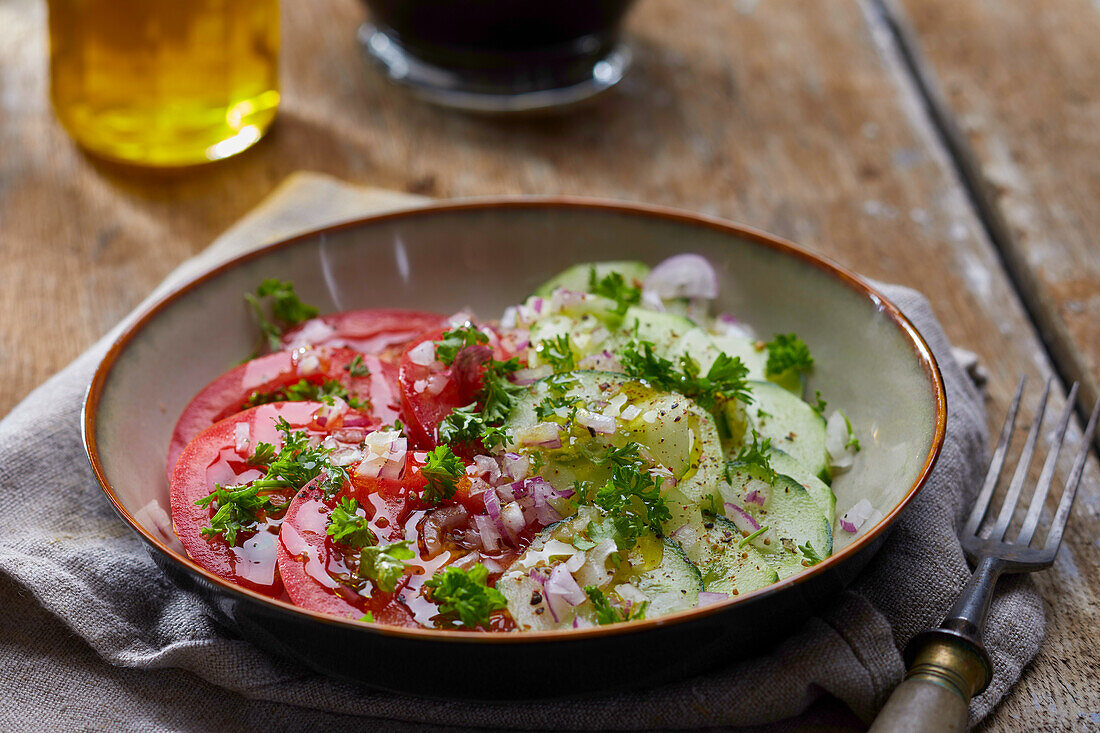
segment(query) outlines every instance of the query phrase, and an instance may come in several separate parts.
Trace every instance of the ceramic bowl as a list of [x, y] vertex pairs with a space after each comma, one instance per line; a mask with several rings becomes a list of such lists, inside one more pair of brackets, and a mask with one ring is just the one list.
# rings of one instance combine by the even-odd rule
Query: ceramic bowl
[[[490, 694], [495, 697], [537, 697], [667, 681], [760, 649], [795, 628], [854, 578], [882, 543], [889, 528], [929, 475], [943, 440], [946, 417], [945, 391], [935, 361], [921, 336], [893, 305], [858, 277], [791, 243], [726, 221], [656, 207], [566, 199], [510, 199], [440, 204], [329, 227], [254, 251], [197, 277], [154, 304], [120, 336], [99, 366], [88, 392], [83, 417], [84, 441], [96, 476], [122, 519], [141, 535], [158, 566], [248, 640], [326, 673], [415, 694], [485, 698], [488, 689], [480, 675], [454, 675], [456, 658], [463, 668], [509, 670], [537, 667], [539, 674], [497, 674]], [[635, 623], [551, 633], [500, 634], [388, 628], [328, 617], [237, 588], [189, 561], [172, 532], [163, 462], [174, 423], [190, 396], [253, 349], [257, 332], [241, 297], [268, 276], [292, 280], [303, 299], [326, 311], [385, 306], [452, 313], [465, 308], [492, 319], [551, 275], [576, 262], [636, 258], [651, 263], [678, 252], [701, 253], [715, 266], [721, 281], [718, 309], [739, 315], [761, 334], [796, 332], [807, 342], [816, 362], [809, 386], [846, 411], [860, 431], [863, 446], [853, 468], [834, 480], [838, 516], [865, 497], [882, 517], [854, 538], [838, 531], [836, 552], [824, 562], [766, 588], [710, 606]]]

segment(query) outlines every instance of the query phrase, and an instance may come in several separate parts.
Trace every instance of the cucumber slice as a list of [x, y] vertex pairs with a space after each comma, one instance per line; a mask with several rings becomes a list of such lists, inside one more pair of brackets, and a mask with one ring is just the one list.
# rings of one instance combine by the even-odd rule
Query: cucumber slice
[[809, 545], [818, 556], [825, 558], [831, 554], [833, 541], [831, 524], [802, 485], [787, 476], [779, 474], [767, 490], [764, 506], [746, 501], [746, 495], [764, 483], [748, 469], [731, 471], [733, 496], [732, 501], [750, 514], [762, 527], [768, 526], [778, 541], [763, 549], [763, 556], [782, 578], [800, 571], [812, 563], [803, 547]]
[[769, 453], [769, 460], [773, 469], [779, 473], [787, 475], [803, 486], [829, 521], [831, 526], [835, 526], [835, 514], [836, 496], [828, 485], [808, 469], [782, 450], [774, 449]]
[[534, 291], [533, 295], [547, 297], [555, 290], [559, 288], [582, 292], [589, 292], [590, 275], [591, 269], [595, 268], [597, 281], [602, 279], [612, 272], [619, 272], [627, 284], [633, 287], [641, 287], [650, 271], [650, 267], [642, 262], [634, 261], [610, 261], [606, 262], [576, 264], [568, 268], [541, 285]]
[[767, 353], [766, 349], [757, 350], [756, 345], [757, 341], [742, 336], [730, 335], [711, 335], [714, 345], [722, 352], [731, 357], [740, 358], [742, 362], [748, 369], [748, 379], [760, 381], [765, 380], [765, 370], [767, 359]]
[[744, 536], [732, 522], [724, 517], [707, 514], [702, 516], [697, 509], [695, 518], [676, 532], [676, 538], [684, 543], [686, 554], [700, 569], [704, 591], [737, 595], [753, 591], [771, 584], [779, 580], [779, 575], [762, 553], [751, 544], [739, 545]]
[[[652, 617], [695, 607], [698, 602], [698, 594], [703, 588], [699, 571], [688, 559], [683, 550], [675, 541], [647, 535], [640, 538], [636, 546], [616, 570], [608, 566], [605, 555], [598, 546], [585, 552], [586, 563], [605, 562], [604, 572], [614, 572], [601, 590], [617, 605], [622, 601], [647, 601], [646, 616]], [[532, 572], [548, 577], [551, 568], [569, 557], [570, 544], [579, 528], [584, 529], [588, 524], [576, 517], [548, 526], [538, 535], [510, 571], [500, 578], [495, 587], [505, 596], [510, 613], [520, 630], [547, 630], [573, 627], [574, 618], [579, 617], [590, 623], [596, 622], [591, 602], [586, 600], [574, 607], [561, 604], [556, 617], [547, 600], [542, 585], [532, 577]], [[583, 567], [574, 575], [584, 577], [585, 571]]]
[[567, 378], [569, 386], [563, 393], [571, 406], [597, 413], [614, 399], [625, 397], [620, 412], [632, 406], [636, 415], [630, 420], [616, 419], [616, 432], [607, 435], [593, 432], [566, 416], [550, 419], [561, 424], [561, 448], [524, 447], [517, 449], [528, 454], [540, 453], [544, 463], [539, 474], [557, 488], [571, 488], [575, 481], [604, 482], [610, 474], [610, 468], [594, 465], [589, 456], [602, 454], [608, 447], [621, 447], [631, 442], [641, 444], [657, 464], [670, 470], [680, 490], [690, 499], [698, 501], [713, 491], [723, 469], [723, 453], [712, 418], [691, 401], [677, 394], [661, 392], [619, 373], [580, 370], [538, 381], [515, 400], [513, 409], [504, 427], [513, 437], [539, 422], [536, 409], [545, 399], [553, 395], [554, 385]]
[[753, 381], [748, 384], [754, 401], [746, 410], [750, 424], [760, 436], [770, 438], [772, 447], [785, 452], [816, 476], [828, 476], [828, 459], [825, 448], [826, 422], [811, 406], [778, 385], [765, 381]]

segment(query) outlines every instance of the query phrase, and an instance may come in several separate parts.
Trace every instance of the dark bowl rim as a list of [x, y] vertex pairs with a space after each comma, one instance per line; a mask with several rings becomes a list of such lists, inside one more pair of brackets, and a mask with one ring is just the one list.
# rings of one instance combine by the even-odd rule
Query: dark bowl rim
[[[518, 644], [571, 641], [608, 635], [643, 633], [663, 626], [676, 625], [728, 610], [733, 606], [759, 600], [805, 582], [853, 558], [885, 532], [924, 486], [940, 454], [946, 430], [947, 410], [946, 393], [940, 370], [931, 349], [912, 323], [881, 293], [850, 270], [795, 243], [748, 226], [704, 214], [664, 206], [616, 200], [568, 196], [501, 196], [434, 202], [371, 215], [313, 229], [254, 249], [206, 270], [175, 287], [145, 308], [115, 339], [97, 367], [85, 395], [80, 422], [85, 451], [95, 477], [117, 513], [145, 542], [200, 579], [226, 592], [318, 623], [341, 625], [366, 635], [376, 634], [426, 642], [451, 642], [489, 644]], [[360, 227], [457, 212], [485, 211], [496, 209], [570, 210], [576, 209], [658, 219], [692, 227], [701, 227], [751, 241], [812, 264], [864, 297], [904, 334], [930, 383], [936, 404], [935, 431], [919, 475], [900, 501], [876, 525], [838, 553], [813, 566], [769, 586], [725, 601], [645, 620], [588, 628], [506, 634], [455, 630], [419, 629], [370, 624], [313, 611], [236, 586], [172, 550], [138, 523], [115, 494], [100, 462], [96, 434], [99, 402], [111, 371], [121, 354], [146, 325], [180, 297], [240, 264], [327, 234]]]

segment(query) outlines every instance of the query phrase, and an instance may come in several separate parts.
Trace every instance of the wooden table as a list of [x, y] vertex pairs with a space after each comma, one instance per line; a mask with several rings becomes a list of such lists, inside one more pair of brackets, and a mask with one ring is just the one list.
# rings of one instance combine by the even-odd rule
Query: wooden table
[[[923, 289], [955, 343], [977, 352], [989, 374], [989, 413], [1000, 417], [1020, 372], [1038, 380], [1057, 374], [1055, 403], [1062, 403], [1066, 378], [1083, 381], [1083, 403], [1096, 398], [1100, 372], [1100, 116], [1100, 8], [1087, 0], [883, 0], [796, 2], [745, 0], [644, 0], [629, 21], [638, 63], [619, 88], [596, 105], [567, 117], [494, 121], [443, 112], [410, 100], [364, 66], [353, 35], [365, 12], [354, 0], [284, 3], [283, 101], [278, 121], [267, 139], [239, 158], [177, 176], [140, 174], [101, 164], [81, 154], [52, 117], [47, 94], [45, 7], [41, 0], [0, 2], [0, 330], [0, 414], [107, 330], [182, 259], [198, 251], [292, 172], [303, 169], [323, 171], [351, 181], [442, 197], [503, 193], [567, 193], [657, 202], [724, 216], [792, 238], [868, 276]], [[1100, 722], [1095, 642], [1100, 621], [1100, 478], [1092, 461], [1058, 564], [1034, 581], [1048, 602], [1048, 636], [1039, 656], [985, 726], [994, 730], [1086, 727]]]

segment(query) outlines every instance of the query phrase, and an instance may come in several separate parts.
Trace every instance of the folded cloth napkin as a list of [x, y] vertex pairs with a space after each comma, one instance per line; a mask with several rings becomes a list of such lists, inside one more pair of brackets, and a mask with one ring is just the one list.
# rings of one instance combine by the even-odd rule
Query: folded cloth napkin
[[[587, 699], [500, 704], [414, 699], [321, 677], [289, 661], [273, 658], [219, 626], [199, 601], [168, 582], [154, 566], [141, 542], [115, 515], [88, 468], [81, 444], [78, 418], [83, 394], [116, 329], [24, 400], [0, 424], [0, 584], [4, 632], [0, 637], [0, 729], [143, 727], [213, 729], [270, 726], [297, 729], [320, 724], [335, 730], [372, 724], [401, 729], [414, 724], [519, 729], [643, 729], [762, 724], [799, 715], [824, 693], [837, 697], [862, 718], [871, 718], [904, 672], [899, 650], [917, 632], [939, 620], [970, 574], [955, 531], [984, 473], [985, 433], [982, 397], [951, 355], [950, 347], [925, 298], [899, 286], [878, 286], [916, 324], [938, 358], [947, 388], [949, 411], [946, 443], [932, 477], [862, 576], [830, 606], [765, 655], [735, 662], [723, 670], [657, 689]], [[153, 296], [214, 263], [281, 236], [376, 210], [417, 204], [415, 197], [355, 188], [324, 177], [299, 174], [204, 253], [180, 267]], [[986, 716], [1037, 651], [1045, 625], [1040, 597], [1026, 580], [1009, 578], [999, 584], [985, 636], [996, 672], [990, 688], [971, 703], [972, 723]], [[372, 664], [399, 664], [401, 660], [363, 660]]]

